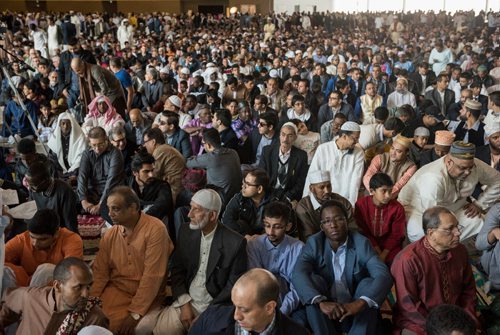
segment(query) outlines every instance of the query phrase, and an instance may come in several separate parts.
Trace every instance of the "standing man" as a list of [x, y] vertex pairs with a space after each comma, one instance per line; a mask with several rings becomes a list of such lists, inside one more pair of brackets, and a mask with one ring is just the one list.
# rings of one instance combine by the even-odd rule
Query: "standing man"
[[113, 189], [109, 195], [107, 202], [111, 219], [114, 226], [109, 229], [101, 240], [98, 253], [93, 266], [94, 274], [94, 281], [90, 291], [91, 295], [101, 298], [103, 302], [103, 311], [110, 321], [109, 330], [121, 334], [151, 334], [158, 316], [164, 280], [167, 276], [167, 267], [169, 256], [172, 251], [173, 246], [164, 224], [158, 219], [141, 212], [140, 200], [130, 188], [125, 186], [120, 186]]
[[113, 72], [120, 82], [125, 95], [126, 104], [127, 108], [126, 107], [127, 112], [130, 112], [132, 108], [132, 104], [134, 97], [134, 88], [131, 77], [125, 69], [123, 68], [122, 59], [118, 57], [110, 59], [110, 68], [112, 72]]

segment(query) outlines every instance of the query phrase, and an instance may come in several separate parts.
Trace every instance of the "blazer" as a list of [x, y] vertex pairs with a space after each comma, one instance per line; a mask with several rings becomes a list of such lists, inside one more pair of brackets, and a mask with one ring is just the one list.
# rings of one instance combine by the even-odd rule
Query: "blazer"
[[[219, 223], [218, 222], [211, 246], [206, 273], [206, 288], [213, 299], [212, 304], [225, 303], [231, 303], [231, 289], [236, 281], [247, 269], [247, 263], [246, 242], [245, 238], [232, 230]], [[183, 294], [189, 294], [189, 288], [198, 270], [200, 262], [200, 256], [201, 230], [191, 230], [187, 224], [182, 224], [179, 231], [176, 247], [173, 253], [171, 270], [172, 294], [174, 301]]]
[[[409, 79], [416, 83], [416, 89], [417, 93], [416, 96], [420, 96], [423, 88], [423, 82], [422, 77], [418, 72], [414, 72], [409, 74]], [[427, 75], [426, 76], [426, 87], [430, 86], [436, 79], [436, 76], [433, 71], [429, 71]]]
[[[286, 199], [299, 201], [302, 197], [302, 193], [307, 175], [308, 169], [308, 160], [306, 152], [293, 146], [292, 146], [288, 163], [287, 178], [286, 185], [284, 190]], [[279, 156], [279, 150], [280, 146], [277, 142], [274, 146], [266, 146], [263, 150], [262, 157], [259, 166], [265, 170], [270, 178], [270, 183], [273, 188], [276, 183], [278, 178]]]
[[[392, 286], [393, 282], [389, 269], [378, 257], [367, 238], [356, 232], [348, 232], [346, 256], [344, 272], [348, 288], [353, 299], [358, 299], [362, 296], [368, 297], [380, 306], [385, 299]], [[323, 231], [309, 237], [296, 263], [292, 276], [292, 284], [296, 289], [302, 304], [310, 304], [313, 299], [318, 296], [325, 296], [330, 299], [330, 289], [334, 283], [334, 275], [332, 257], [332, 249]]]
[[[262, 138], [262, 136], [259, 132], [257, 127], [250, 133], [249, 139], [251, 144], [252, 153], [252, 157], [251, 158], [253, 164], [256, 160], [257, 150], [259, 145]], [[278, 143], [279, 139], [279, 132], [276, 130], [272, 139], [271, 145]]]
[[[430, 100], [431, 100], [434, 105], [441, 109], [441, 98], [439, 93], [437, 89], [434, 89], [425, 93], [425, 99]], [[444, 112], [446, 113], [449, 107], [454, 103], [455, 103], [455, 92], [449, 89], [445, 89], [444, 100]]]
[[[172, 140], [170, 145], [180, 152], [183, 156], [186, 160], [187, 159], [193, 155], [192, 152], [191, 142], [190, 141], [189, 136], [184, 130], [180, 129], [178, 129], [172, 136]], [[166, 141], [168, 144], [168, 141], [166, 137]]]
[[[491, 166], [491, 149], [489, 145], [486, 145], [482, 146], [476, 147], [475, 157], [481, 160], [487, 164]], [[496, 168], [496, 170], [500, 172], [500, 164], [498, 164]]]

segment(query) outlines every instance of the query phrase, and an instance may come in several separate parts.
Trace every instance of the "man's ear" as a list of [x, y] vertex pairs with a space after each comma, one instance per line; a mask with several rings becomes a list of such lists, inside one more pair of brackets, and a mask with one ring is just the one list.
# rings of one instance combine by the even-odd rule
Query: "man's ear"
[[270, 315], [270, 314], [274, 313], [275, 309], [276, 309], [277, 303], [276, 301], [272, 300], [273, 301], [269, 301], [265, 306], [266, 313]]
[[286, 224], [286, 231], [287, 233], [290, 232], [291, 228], [292, 230], [293, 224], [291, 221], [287, 221], [289, 222]]
[[62, 283], [58, 280], [54, 280], [53, 283], [53, 287], [55, 291], [59, 293], [61, 291], [61, 287]]

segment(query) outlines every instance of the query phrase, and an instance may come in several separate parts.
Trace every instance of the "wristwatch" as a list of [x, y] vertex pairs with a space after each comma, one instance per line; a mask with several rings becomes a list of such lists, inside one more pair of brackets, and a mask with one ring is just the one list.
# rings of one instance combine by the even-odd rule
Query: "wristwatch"
[[130, 315], [135, 321], [138, 321], [141, 317], [141, 315], [137, 313], [131, 312]]

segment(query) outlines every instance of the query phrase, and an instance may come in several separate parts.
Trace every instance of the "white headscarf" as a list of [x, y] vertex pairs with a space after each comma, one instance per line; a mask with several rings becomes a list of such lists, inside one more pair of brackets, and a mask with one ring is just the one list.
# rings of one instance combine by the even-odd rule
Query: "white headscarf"
[[[86, 138], [81, 128], [74, 117], [70, 112], [64, 112], [59, 115], [55, 130], [48, 142], [48, 146], [57, 156], [59, 164], [63, 169], [64, 173], [71, 172], [78, 168], [79, 168], [81, 158], [83, 151], [87, 148]], [[60, 126], [60, 120], [70, 120], [71, 124], [71, 129], [69, 141], [69, 148], [67, 160], [70, 166], [69, 170], [66, 170], [63, 157], [62, 136]]]

